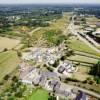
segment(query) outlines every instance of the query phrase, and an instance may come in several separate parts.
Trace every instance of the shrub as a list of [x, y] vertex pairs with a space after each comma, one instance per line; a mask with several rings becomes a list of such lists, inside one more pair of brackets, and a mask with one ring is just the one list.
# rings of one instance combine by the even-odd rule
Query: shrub
[[8, 80], [10, 77], [8, 74], [4, 76], [4, 80]]
[[74, 78], [67, 78], [64, 80], [69, 81], [76, 82], [80, 82], [80, 81]]

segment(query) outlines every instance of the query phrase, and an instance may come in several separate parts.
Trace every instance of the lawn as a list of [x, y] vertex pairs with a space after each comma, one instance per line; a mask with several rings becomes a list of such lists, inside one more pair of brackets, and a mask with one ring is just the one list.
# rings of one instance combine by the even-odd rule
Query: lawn
[[70, 40], [69, 38], [68, 43], [69, 41], [68, 46], [74, 50], [78, 50], [84, 52], [90, 53], [95, 55], [100, 56], [100, 54], [99, 54], [94, 50], [83, 42], [79, 40], [74, 37], [70, 37]]
[[42, 89], [36, 89], [38, 90], [34, 90], [30, 98], [28, 99], [31, 100], [48, 100], [48, 98], [49, 96], [47, 91]]
[[12, 72], [17, 66], [19, 62], [19, 60], [15, 51], [8, 51], [6, 52], [0, 53], [0, 79], [1, 81], [3, 77], [8, 74]]

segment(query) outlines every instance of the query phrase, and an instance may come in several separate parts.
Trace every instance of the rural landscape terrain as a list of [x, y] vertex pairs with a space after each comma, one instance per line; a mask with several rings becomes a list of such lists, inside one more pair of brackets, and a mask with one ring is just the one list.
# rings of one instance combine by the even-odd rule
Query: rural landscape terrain
[[96, 5], [55, 5], [0, 5], [0, 100], [100, 100], [100, 6]]

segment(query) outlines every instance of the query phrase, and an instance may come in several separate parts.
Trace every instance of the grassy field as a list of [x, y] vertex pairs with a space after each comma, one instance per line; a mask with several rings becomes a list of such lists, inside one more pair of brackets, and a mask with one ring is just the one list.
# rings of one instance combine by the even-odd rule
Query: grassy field
[[12, 49], [13, 48], [20, 43], [20, 41], [15, 39], [12, 39], [4, 37], [0, 37], [0, 49], [5, 49], [3, 48]]
[[52, 22], [49, 27], [47, 27], [45, 28], [50, 30], [51, 29], [59, 30], [62, 30], [66, 27], [68, 26], [69, 22], [70, 15], [66, 13], [64, 13], [63, 17], [59, 19]]
[[[34, 46], [41, 44], [42, 45], [48, 45], [48, 42], [52, 42], [55, 43], [58, 39], [58, 37], [61, 41], [62, 37], [61, 35], [63, 34], [62, 30], [63, 32], [65, 30], [65, 26], [66, 28], [69, 22], [69, 19], [70, 15], [65, 15], [64, 13], [64, 17], [63, 15], [60, 19], [55, 19], [55, 21], [51, 21], [50, 26], [46, 27], [43, 27], [39, 30], [33, 33], [31, 39], [33, 43]], [[59, 31], [61, 32], [58, 34], [56, 34], [58, 30]], [[46, 34], [47, 32], [47, 36]]]
[[34, 90], [32, 94], [32, 96], [27, 100], [48, 100], [48, 98], [49, 96], [47, 91], [46, 90], [38, 89], [36, 90]]
[[73, 74], [73, 78], [77, 79], [81, 81], [83, 81], [87, 79], [88, 77], [92, 77], [92, 76], [88, 74], [90, 70], [90, 67], [79, 65], [78, 67], [78, 71], [74, 73]]
[[9, 52], [0, 53], [0, 79], [1, 81], [3, 77], [8, 74], [12, 72], [17, 66], [19, 62], [19, 60], [15, 51], [7, 51]]
[[79, 40], [78, 41], [75, 37], [71, 37], [68, 41], [68, 43], [69, 41], [68, 46], [74, 50], [78, 50], [84, 52], [90, 53], [95, 55], [100, 56], [100, 54], [99, 54], [94, 50], [83, 42]]
[[98, 60], [93, 58], [88, 57], [79, 55], [74, 55], [67, 58], [73, 60], [81, 61], [89, 63], [94, 63], [94, 64], [98, 62]]

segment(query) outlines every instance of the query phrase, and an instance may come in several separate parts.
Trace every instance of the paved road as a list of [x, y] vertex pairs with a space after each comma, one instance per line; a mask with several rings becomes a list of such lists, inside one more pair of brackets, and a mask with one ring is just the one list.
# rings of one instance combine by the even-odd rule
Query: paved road
[[73, 35], [75, 35], [81, 40], [86, 43], [86, 44], [97, 52], [100, 53], [100, 50], [98, 49], [86, 40], [86, 39], [79, 35], [77, 31], [76, 32], [73, 22], [74, 24], [74, 20], [75, 14], [72, 18], [72, 20], [69, 26], [68, 27], [70, 31]]
[[[99, 53], [100, 53], [100, 50], [99, 50], [88, 42], [88, 41], [79, 35], [74, 28], [73, 21], [71, 21], [71, 22], [65, 32], [64, 30], [64, 33], [67, 33], [67, 30], [70, 30], [70, 32], [78, 37], [78, 38], [84, 42], [93, 49]], [[68, 88], [71, 89], [75, 88], [84, 92], [85, 92], [85, 93], [100, 99], [100, 94], [94, 92], [83, 88], [71, 85], [63, 83], [62, 81], [61, 84], [62, 85], [64, 90], [66, 89], [67, 91]], [[80, 52], [76, 51], [76, 53], [87, 54], [87, 53]], [[94, 56], [89, 54], [88, 56], [90, 56], [94, 57]], [[72, 19], [75, 17], [74, 15]]]
[[100, 99], [100, 94], [90, 91], [91, 90], [86, 90], [86, 89], [75, 86], [63, 83], [60, 84], [62, 85], [64, 89], [66, 89], [71, 88], [69, 89], [73, 88], [71, 89], [75, 88], [84, 92], [87, 94], [88, 94], [95, 97]]

